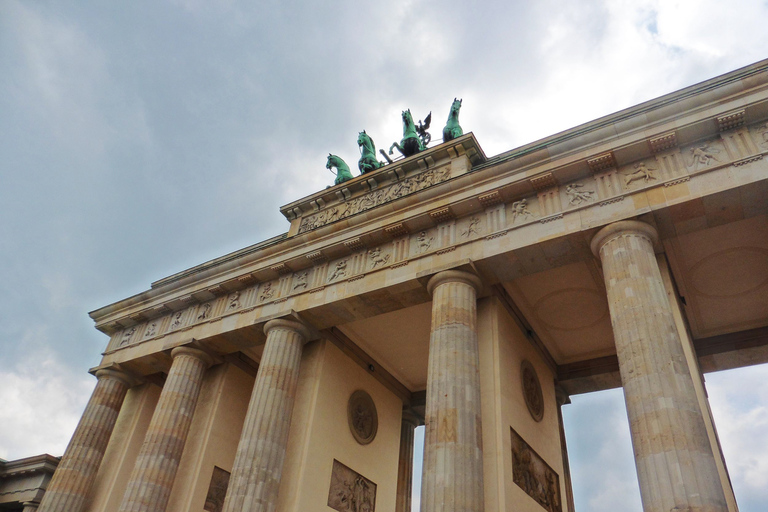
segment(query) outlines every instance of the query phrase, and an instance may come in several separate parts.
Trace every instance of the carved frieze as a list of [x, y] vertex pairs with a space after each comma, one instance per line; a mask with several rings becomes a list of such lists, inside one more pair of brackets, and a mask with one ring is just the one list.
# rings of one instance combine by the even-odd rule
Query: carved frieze
[[559, 478], [557, 474], [522, 438], [514, 429], [511, 429], [512, 451], [513, 481], [525, 492], [548, 512], [562, 512]]
[[378, 419], [377, 410], [374, 402], [370, 395], [364, 390], [356, 390], [349, 398], [347, 411], [349, 427], [352, 434], [358, 443], [365, 445], [371, 443], [376, 435], [378, 427]]
[[376, 496], [377, 485], [373, 482], [338, 461], [334, 459], [331, 477], [327, 506], [340, 512], [375, 512]]
[[450, 178], [450, 167], [444, 167], [439, 169], [434, 169], [406, 178], [387, 187], [381, 188], [357, 198], [351, 199], [312, 215], [302, 218], [299, 230], [300, 234], [386, 203], [444, 181]]

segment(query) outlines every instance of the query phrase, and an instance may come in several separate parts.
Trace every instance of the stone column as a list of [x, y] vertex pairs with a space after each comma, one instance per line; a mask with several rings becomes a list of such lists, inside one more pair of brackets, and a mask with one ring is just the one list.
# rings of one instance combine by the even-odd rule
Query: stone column
[[652, 226], [636, 221], [622, 221], [607, 226], [598, 232], [591, 244], [593, 252], [601, 259], [622, 382], [626, 401], [644, 512], [720, 512], [728, 509], [691, 376], [661, 277], [654, 250], [658, 235]]
[[411, 512], [411, 506], [413, 471], [414, 429], [419, 425], [419, 417], [410, 410], [404, 410], [402, 418], [400, 444], [398, 472], [396, 504], [395, 512]]
[[133, 384], [133, 380], [127, 375], [115, 369], [101, 369], [96, 372], [97, 383], [73, 436], [47, 488], [39, 507], [39, 512], [78, 512], [82, 511], [100, 465], [121, 407], [127, 391]]
[[272, 512], [276, 507], [290, 424], [297, 386], [302, 349], [309, 337], [309, 330], [299, 322], [278, 319], [267, 322], [264, 328], [267, 338], [241, 435], [223, 508], [224, 512]]
[[171, 353], [173, 361], [139, 453], [119, 510], [123, 512], [161, 512], [165, 510], [189, 430], [202, 384], [204, 372], [213, 362], [212, 358], [201, 350], [189, 347], [176, 347]]
[[573, 495], [569, 460], [562, 411], [562, 406], [571, 403], [570, 396], [557, 384], [555, 390], [557, 406], [560, 438], [563, 466], [563, 482], [565, 489], [565, 502], [567, 506], [567, 510], [570, 512], [575, 512], [575, 507]]
[[428, 289], [433, 297], [432, 318], [426, 399], [426, 423], [421, 503], [422, 512], [478, 512], [484, 509], [483, 465], [478, 342], [476, 328], [476, 297], [482, 283], [476, 275], [460, 271], [444, 271], [433, 276], [428, 283]]

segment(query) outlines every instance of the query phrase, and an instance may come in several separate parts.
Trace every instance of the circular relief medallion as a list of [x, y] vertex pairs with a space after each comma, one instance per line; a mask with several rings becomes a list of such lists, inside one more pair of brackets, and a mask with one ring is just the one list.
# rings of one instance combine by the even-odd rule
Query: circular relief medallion
[[542, 420], [544, 411], [544, 404], [542, 390], [538, 377], [532, 364], [527, 360], [523, 360], [521, 366], [521, 376], [523, 393], [526, 404], [534, 420], [538, 422]]
[[357, 390], [350, 396], [348, 404], [348, 420], [350, 429], [353, 436], [360, 444], [364, 445], [372, 442], [376, 435], [378, 426], [378, 420], [377, 411], [373, 400], [367, 392], [362, 390]]

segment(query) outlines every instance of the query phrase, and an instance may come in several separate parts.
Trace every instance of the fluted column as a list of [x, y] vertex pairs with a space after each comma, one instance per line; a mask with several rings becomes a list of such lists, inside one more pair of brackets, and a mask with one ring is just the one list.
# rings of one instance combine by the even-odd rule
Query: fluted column
[[691, 376], [661, 277], [653, 247], [658, 235], [652, 226], [636, 221], [622, 221], [607, 226], [597, 233], [592, 242], [592, 250], [601, 259], [622, 382], [625, 396], [644, 512], [717, 512], [728, 509]]
[[396, 506], [396, 512], [411, 512], [413, 469], [414, 433], [415, 428], [419, 425], [419, 418], [412, 412], [408, 410], [403, 411], [401, 426], [400, 446], [398, 470]]
[[309, 336], [309, 330], [299, 322], [278, 319], [267, 322], [264, 328], [267, 338], [241, 435], [223, 508], [224, 512], [272, 512], [276, 506], [298, 380], [302, 349]]
[[481, 286], [480, 278], [467, 272], [445, 271], [433, 276], [428, 283], [428, 288], [433, 297], [432, 316], [426, 402], [426, 423], [421, 506], [422, 512], [480, 512], [484, 506], [481, 415], [478, 342], [476, 328], [476, 295]]
[[212, 363], [211, 357], [203, 351], [188, 347], [176, 347], [171, 353], [173, 361], [139, 453], [119, 510], [123, 512], [161, 512], [165, 510], [189, 430], [201, 388], [204, 372]]
[[133, 382], [128, 375], [113, 369], [101, 369], [96, 372], [97, 383], [73, 436], [49, 484], [38, 509], [41, 512], [80, 512], [92, 487], [93, 482], [100, 465], [126, 393]]

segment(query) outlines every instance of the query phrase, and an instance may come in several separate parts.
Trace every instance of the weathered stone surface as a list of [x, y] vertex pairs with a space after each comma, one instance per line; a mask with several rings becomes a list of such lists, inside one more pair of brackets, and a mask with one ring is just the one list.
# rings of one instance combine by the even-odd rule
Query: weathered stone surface
[[273, 511], [276, 506], [292, 412], [296, 393], [302, 349], [309, 336], [307, 328], [298, 322], [283, 320], [271, 320], [264, 327], [267, 339], [241, 436], [224, 506], [224, 512]]
[[484, 505], [478, 342], [476, 328], [476, 295], [482, 284], [476, 275], [458, 271], [446, 271], [433, 276], [427, 285], [433, 296], [432, 319], [426, 404], [426, 423], [421, 506], [423, 512], [464, 511], [482, 511]]
[[38, 510], [42, 512], [80, 512], [84, 505], [103, 457], [116, 420], [128, 389], [132, 383], [132, 379], [122, 372], [111, 369], [103, 369], [96, 372], [98, 381], [76, 430], [49, 485]]
[[650, 225], [635, 221], [622, 221], [607, 226], [598, 232], [592, 242], [592, 249], [602, 262], [622, 381], [628, 413], [644, 512], [667, 512], [671, 510], [688, 510], [706, 512], [727, 511], [727, 505], [699, 404], [654, 253], [654, 244], [658, 242], [656, 230]]
[[210, 356], [201, 350], [185, 347], [177, 347], [172, 352], [173, 362], [132, 473], [120, 507], [120, 512], [145, 512], [164, 511], [170, 494], [192, 420], [201, 387], [204, 372], [212, 363]]

